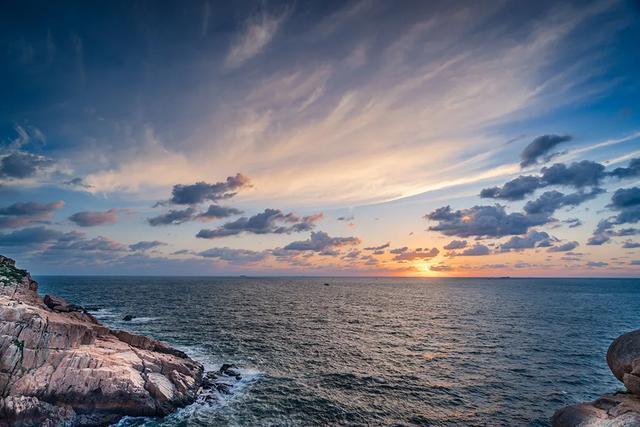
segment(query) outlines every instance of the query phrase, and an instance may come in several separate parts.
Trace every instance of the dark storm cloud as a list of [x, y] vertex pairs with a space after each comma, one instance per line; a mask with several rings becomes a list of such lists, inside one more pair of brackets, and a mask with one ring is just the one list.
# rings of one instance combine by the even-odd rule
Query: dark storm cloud
[[451, 250], [462, 249], [466, 247], [467, 245], [467, 241], [465, 240], [453, 240], [443, 247], [446, 250]]
[[559, 144], [565, 142], [569, 141], [573, 138], [568, 135], [543, 135], [534, 139], [530, 144], [526, 146], [521, 155], [522, 160], [520, 164], [523, 168], [537, 163], [539, 158], [544, 156], [555, 147]]
[[454, 211], [448, 206], [437, 209], [425, 216], [429, 220], [438, 222], [436, 226], [430, 226], [428, 230], [440, 232], [447, 236], [470, 237], [501, 237], [509, 235], [516, 235], [525, 234], [530, 227], [546, 224], [551, 221], [547, 215], [539, 214], [507, 213], [504, 206], [500, 205], [485, 206], [468, 208]]
[[204, 229], [199, 232], [196, 237], [210, 239], [236, 235], [243, 233], [260, 234], [288, 234], [294, 232], [298, 232], [309, 231], [315, 227], [315, 223], [322, 218], [322, 214], [300, 217], [292, 213], [285, 214], [281, 210], [275, 209], [265, 209], [263, 212], [250, 217], [242, 217], [234, 221], [226, 223], [215, 229], [210, 230]]
[[240, 210], [235, 208], [216, 205], [210, 205], [207, 210], [201, 213], [196, 216], [197, 219], [206, 220], [212, 220], [226, 218], [231, 216], [238, 215], [244, 213]]
[[63, 200], [44, 204], [36, 202], [22, 202], [13, 204], [0, 209], [0, 228], [17, 228], [32, 223], [45, 220], [51, 216], [54, 211], [64, 205]]
[[236, 175], [227, 177], [226, 181], [220, 182], [213, 184], [209, 184], [205, 182], [199, 182], [189, 185], [184, 185], [180, 184], [173, 186], [172, 195], [170, 202], [176, 204], [190, 205], [197, 204], [207, 201], [214, 201], [231, 198], [236, 195], [238, 190], [245, 188], [250, 186], [250, 179], [242, 174], [238, 173]]
[[89, 227], [116, 223], [118, 219], [117, 212], [118, 214], [118, 209], [110, 209], [106, 211], [97, 211], [93, 212], [89, 211], [79, 212], [74, 214], [69, 217], [69, 220], [82, 227]]
[[549, 235], [549, 233], [532, 230], [524, 236], [514, 236], [504, 243], [499, 246], [499, 251], [504, 252], [508, 252], [513, 250], [517, 251], [539, 247], [550, 247], [554, 241]]
[[575, 241], [571, 241], [557, 246], [550, 247], [547, 252], [568, 252], [573, 250], [580, 245], [579, 244], [579, 243]]
[[551, 215], [557, 210], [563, 207], [570, 206], [577, 206], [584, 202], [593, 199], [606, 191], [598, 187], [591, 190], [586, 192], [584, 191], [579, 191], [574, 193], [564, 194], [555, 190], [544, 192], [538, 199], [527, 202], [523, 209], [529, 214], [546, 214]]
[[437, 248], [427, 249], [418, 248], [414, 250], [409, 250], [403, 251], [394, 256], [393, 260], [403, 262], [417, 260], [424, 260], [433, 258], [439, 254], [439, 250]]
[[27, 152], [19, 151], [15, 151], [8, 155], [3, 157], [0, 160], [0, 178], [15, 179], [24, 179], [34, 177], [40, 172], [54, 165], [53, 161], [42, 156], [32, 154]]
[[166, 243], [155, 240], [153, 241], [141, 241], [134, 244], [129, 245], [129, 249], [133, 250], [134, 251], [144, 251], [157, 247], [162, 246], [166, 246], [167, 244]]
[[166, 213], [147, 219], [147, 221], [151, 226], [170, 225], [174, 225], [181, 224], [193, 220], [196, 210], [191, 207], [181, 210], [170, 210]]
[[346, 246], [352, 246], [360, 243], [360, 239], [356, 237], [331, 237], [326, 232], [320, 231], [312, 232], [309, 239], [301, 241], [295, 241], [290, 243], [283, 248], [284, 250], [295, 251], [309, 251], [322, 253], [323, 252]]
[[385, 243], [385, 244], [377, 246], [365, 247], [364, 250], [369, 251], [381, 251], [390, 247], [390, 242]]

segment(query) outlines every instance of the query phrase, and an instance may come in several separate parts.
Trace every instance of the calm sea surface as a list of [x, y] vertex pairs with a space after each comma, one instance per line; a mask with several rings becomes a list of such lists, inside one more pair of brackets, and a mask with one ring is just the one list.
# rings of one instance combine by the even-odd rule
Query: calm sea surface
[[[323, 425], [546, 426], [551, 415], [559, 407], [622, 388], [607, 368], [604, 356], [610, 341], [624, 332], [640, 327], [640, 279], [501, 279], [241, 278], [77, 277], [38, 277], [41, 294], [54, 293], [81, 305], [100, 307], [95, 313], [105, 324], [158, 338], [184, 350], [211, 370], [223, 363], [235, 363], [243, 369], [243, 378], [230, 396], [223, 396], [214, 404], [197, 403], [164, 419], [124, 419], [119, 425], [171, 426], [248, 425], [273, 426]], [[138, 317], [130, 323], [121, 320], [127, 313]]]

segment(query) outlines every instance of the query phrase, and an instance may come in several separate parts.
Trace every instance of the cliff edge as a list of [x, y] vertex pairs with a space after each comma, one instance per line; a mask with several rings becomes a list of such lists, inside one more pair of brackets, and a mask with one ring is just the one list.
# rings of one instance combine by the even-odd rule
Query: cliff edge
[[13, 260], [0, 255], [0, 427], [11, 426], [103, 425], [114, 422], [124, 416], [163, 416], [194, 401], [203, 382], [203, 367], [182, 352], [156, 340], [122, 331], [109, 329], [80, 307], [53, 296], [38, 297], [38, 285], [25, 270], [18, 269]]

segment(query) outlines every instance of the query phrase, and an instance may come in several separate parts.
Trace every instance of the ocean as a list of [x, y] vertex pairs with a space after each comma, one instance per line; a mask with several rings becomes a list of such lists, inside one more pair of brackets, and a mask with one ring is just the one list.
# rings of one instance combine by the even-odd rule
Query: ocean
[[[39, 276], [40, 294], [57, 294], [76, 304], [94, 307], [93, 314], [107, 325], [160, 339], [183, 350], [212, 370], [224, 363], [233, 363], [241, 368], [242, 378], [229, 395], [221, 395], [216, 402], [198, 402], [163, 419], [125, 418], [119, 426], [286, 426], [343, 425], [524, 426], [547, 426], [555, 409], [623, 388], [606, 366], [605, 353], [612, 340], [623, 333], [640, 327], [640, 279], [475, 279], [353, 278], [84, 277]], [[127, 313], [137, 317], [130, 322], [121, 320]]]

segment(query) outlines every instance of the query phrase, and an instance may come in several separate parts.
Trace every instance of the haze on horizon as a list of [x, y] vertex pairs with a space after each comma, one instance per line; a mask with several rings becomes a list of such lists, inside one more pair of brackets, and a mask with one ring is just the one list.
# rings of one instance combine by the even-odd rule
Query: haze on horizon
[[640, 276], [640, 49], [640, 9], [635, 1], [517, 2], [360, 1], [342, 2], [216, 2], [205, 0], [188, 2], [4, 2], [0, 8], [0, 106], [0, 252], [37, 274], [174, 274], [468, 276]]

